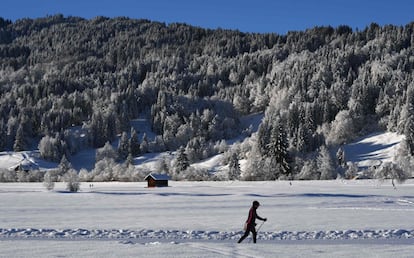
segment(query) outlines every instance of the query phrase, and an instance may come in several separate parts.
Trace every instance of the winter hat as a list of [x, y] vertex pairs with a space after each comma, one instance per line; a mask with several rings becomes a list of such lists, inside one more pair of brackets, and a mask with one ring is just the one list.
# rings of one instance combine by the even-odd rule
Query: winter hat
[[260, 206], [260, 203], [257, 201], [253, 201], [253, 206], [257, 206], [256, 207]]

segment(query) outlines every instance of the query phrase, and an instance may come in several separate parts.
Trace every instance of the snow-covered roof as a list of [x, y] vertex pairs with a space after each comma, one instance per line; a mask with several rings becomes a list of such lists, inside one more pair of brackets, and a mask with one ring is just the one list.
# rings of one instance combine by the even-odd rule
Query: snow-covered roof
[[150, 174], [146, 176], [144, 180], [148, 180], [149, 178], [150, 177], [154, 179], [155, 180], [167, 180], [171, 179], [168, 175], [164, 174], [156, 174], [150, 173]]

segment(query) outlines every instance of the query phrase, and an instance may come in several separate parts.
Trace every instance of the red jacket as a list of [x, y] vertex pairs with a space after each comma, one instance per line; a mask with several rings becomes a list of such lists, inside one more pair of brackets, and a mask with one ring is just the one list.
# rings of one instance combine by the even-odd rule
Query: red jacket
[[246, 222], [247, 226], [255, 226], [256, 224], [255, 222], [256, 218], [260, 220], [264, 220], [264, 219], [257, 215], [257, 211], [256, 213], [257, 207], [252, 206], [249, 211], [249, 213], [248, 218]]

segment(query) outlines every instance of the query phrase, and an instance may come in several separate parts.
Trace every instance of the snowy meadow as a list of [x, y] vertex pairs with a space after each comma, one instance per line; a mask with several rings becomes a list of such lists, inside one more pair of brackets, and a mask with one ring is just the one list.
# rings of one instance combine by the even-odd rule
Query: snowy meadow
[[[0, 212], [0, 257], [212, 257], [340, 257], [344, 256], [359, 257], [412, 257], [414, 240], [413, 218], [414, 214], [414, 180], [409, 180], [394, 189], [389, 181], [381, 182], [374, 180], [337, 180], [325, 181], [228, 182], [170, 182], [170, 187], [160, 188], [147, 188], [145, 183], [82, 183], [80, 193], [67, 193], [64, 183], [58, 183], [53, 191], [47, 191], [41, 183], [17, 183], [1, 184], [0, 197], [2, 205]], [[242, 228], [253, 199], [263, 204], [258, 210], [259, 215], [269, 220], [261, 227], [256, 245], [250, 242], [250, 237], [240, 244], [235, 244], [243, 233]]]

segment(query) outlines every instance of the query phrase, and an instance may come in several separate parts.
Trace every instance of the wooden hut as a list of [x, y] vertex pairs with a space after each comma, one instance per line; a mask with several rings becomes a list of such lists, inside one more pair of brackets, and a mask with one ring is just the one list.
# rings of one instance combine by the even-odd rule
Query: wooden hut
[[145, 177], [145, 179], [148, 183], [148, 187], [167, 187], [168, 185], [168, 180], [171, 178], [167, 175], [163, 174], [155, 174], [151, 173]]

